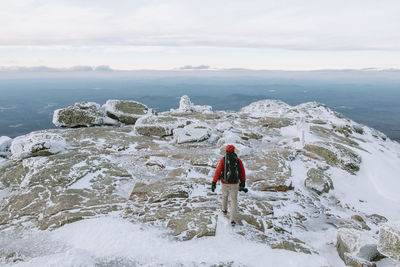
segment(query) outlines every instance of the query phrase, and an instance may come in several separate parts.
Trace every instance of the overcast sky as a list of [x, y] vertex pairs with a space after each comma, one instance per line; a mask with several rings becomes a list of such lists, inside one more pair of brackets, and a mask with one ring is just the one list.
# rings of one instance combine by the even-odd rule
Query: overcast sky
[[371, 68], [400, 68], [400, 0], [286, 0], [274, 1], [176, 0], [169, 1], [141, 0], [2, 0], [0, 8], [0, 66], [31, 66], [44, 65], [54, 67], [68, 67], [76, 65], [108, 65], [116, 69], [169, 69], [187, 65], [206, 65], [218, 68], [287, 69]]

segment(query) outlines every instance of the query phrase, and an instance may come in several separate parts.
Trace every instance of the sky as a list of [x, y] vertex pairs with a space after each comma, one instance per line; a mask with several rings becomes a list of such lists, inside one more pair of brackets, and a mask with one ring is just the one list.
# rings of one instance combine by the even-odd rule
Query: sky
[[400, 1], [396, 0], [318, 0], [244, 1], [228, 0], [172, 0], [168, 1], [142, 0], [2, 0], [0, 11], [0, 66], [45, 66], [61, 68], [85, 65], [92, 66], [107, 65], [114, 69], [173, 69], [188, 65], [195, 66], [203, 65], [212, 68], [238, 68], [294, 70], [327, 69], [400, 68]]

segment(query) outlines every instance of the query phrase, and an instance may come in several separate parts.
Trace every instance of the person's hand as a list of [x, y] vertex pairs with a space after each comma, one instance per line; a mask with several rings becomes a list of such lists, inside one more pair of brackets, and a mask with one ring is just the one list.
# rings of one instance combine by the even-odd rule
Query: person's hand
[[214, 192], [216, 188], [216, 182], [212, 182], [212, 184], [211, 188], [212, 192]]

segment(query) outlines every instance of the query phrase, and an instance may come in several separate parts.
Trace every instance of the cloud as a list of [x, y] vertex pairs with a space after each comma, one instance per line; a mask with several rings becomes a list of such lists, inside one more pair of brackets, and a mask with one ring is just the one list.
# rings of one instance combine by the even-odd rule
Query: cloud
[[[45, 66], [34, 66], [30, 67], [20, 66], [0, 66], [0, 72], [54, 72], [96, 72], [109, 71], [113, 71], [113, 70], [110, 66], [106, 65], [101, 65], [99, 66], [74, 66], [67, 68], [57, 68]], [[0, 106], [0, 110], [5, 109]]]
[[0, 46], [130, 46], [142, 47], [189, 46], [280, 48], [295, 50], [400, 50], [400, 32], [397, 27], [400, 23], [400, 3], [395, 0], [380, 1], [360, 0], [314, 1], [310, 0], [262, 1], [255, 0], [250, 2], [228, 0], [214, 1], [209, 0], [199, 1], [193, 0], [181, 1], [175, 0], [167, 1], [135, 1], [121, 0], [109, 1], [101, 0], [73, 1], [27, 0], [3, 0], [0, 12]]
[[181, 70], [206, 70], [210, 69], [210, 66], [206, 65], [201, 65], [195, 66], [189, 65], [185, 65], [185, 66], [178, 68]]

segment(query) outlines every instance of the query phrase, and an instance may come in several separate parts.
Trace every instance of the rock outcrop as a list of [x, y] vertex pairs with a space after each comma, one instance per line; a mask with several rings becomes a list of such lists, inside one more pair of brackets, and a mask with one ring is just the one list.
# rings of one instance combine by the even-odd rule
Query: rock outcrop
[[70, 128], [79, 127], [87, 127], [99, 125], [115, 125], [118, 123], [116, 121], [106, 116], [104, 112], [101, 108], [99, 104], [92, 102], [80, 102], [73, 105], [63, 109], [58, 109], [54, 111], [53, 118], [53, 124], [59, 127], [72, 127]]
[[150, 109], [145, 105], [141, 103], [135, 101], [113, 100], [108, 100], [103, 106], [107, 116], [111, 118], [119, 121], [126, 124], [135, 124], [138, 118], [147, 115], [155, 114], [154, 110]]

